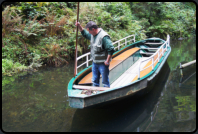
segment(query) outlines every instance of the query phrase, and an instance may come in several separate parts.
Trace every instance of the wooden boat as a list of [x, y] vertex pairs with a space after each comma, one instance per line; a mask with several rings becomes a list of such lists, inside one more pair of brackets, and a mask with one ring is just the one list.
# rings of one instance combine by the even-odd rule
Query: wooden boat
[[[76, 72], [78, 68], [83, 67], [81, 66], [86, 65], [86, 68], [84, 69], [71, 79], [68, 85], [68, 91], [69, 103], [70, 107], [77, 108], [83, 108], [95, 105], [101, 103], [133, 95], [139, 91], [147, 87], [148, 82], [152, 80], [159, 72], [167, 59], [171, 51], [170, 42], [170, 38], [169, 34], [166, 41], [162, 39], [154, 37], [139, 41], [135, 42], [135, 38], [134, 34], [124, 38], [113, 43], [113, 44], [118, 46], [114, 48], [117, 50], [113, 55], [110, 64], [109, 68], [110, 72], [109, 74], [110, 84], [110, 88], [103, 87], [93, 87], [91, 79], [92, 79], [92, 65], [88, 66], [91, 59], [89, 59], [90, 53], [87, 53], [77, 58], [77, 61], [81, 59], [86, 57], [86, 61], [77, 67]], [[100, 79], [100, 86], [102, 85]], [[85, 89], [87, 92], [86, 94]]]

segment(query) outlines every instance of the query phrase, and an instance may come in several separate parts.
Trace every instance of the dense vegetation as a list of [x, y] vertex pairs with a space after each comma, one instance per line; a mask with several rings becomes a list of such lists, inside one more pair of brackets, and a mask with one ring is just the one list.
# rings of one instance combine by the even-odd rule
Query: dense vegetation
[[[31, 70], [45, 64], [59, 66], [66, 63], [74, 58], [76, 30], [75, 23], [77, 10], [76, 8], [77, 2], [4, 2], [2, 5], [2, 75], [11, 75], [18, 72], [30, 69]], [[129, 35], [134, 34], [136, 35], [136, 40], [146, 39], [147, 35], [154, 36], [159, 36], [166, 39], [166, 34], [170, 34], [172, 38], [186, 37], [190, 37], [194, 34], [195, 36], [196, 24], [196, 5], [191, 2], [115, 2], [94, 2], [90, 3], [84, 2], [80, 2], [80, 9], [79, 20], [83, 27], [91, 20], [96, 22], [102, 28], [109, 33], [113, 42]], [[87, 40], [83, 38], [79, 31], [79, 43], [78, 48], [79, 54], [81, 54], [89, 51], [89, 44]]]

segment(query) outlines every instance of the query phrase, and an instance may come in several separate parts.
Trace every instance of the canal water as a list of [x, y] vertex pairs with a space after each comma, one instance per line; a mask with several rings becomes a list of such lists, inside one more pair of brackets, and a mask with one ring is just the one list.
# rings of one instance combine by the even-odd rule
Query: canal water
[[67, 86], [69, 81], [73, 76], [74, 66], [72, 62], [68, 65], [59, 68], [47, 67], [40, 70], [34, 73], [27, 72], [29, 73], [8, 77], [2, 77], [2, 130], [5, 132], [63, 132], [84, 131], [103, 132], [101, 131], [112, 132], [118, 131], [127, 132], [193, 132], [196, 128], [196, 64], [187, 67], [183, 69], [183, 78], [180, 73], [179, 63], [185, 63], [196, 59], [196, 38], [180, 41], [171, 41], [172, 51], [158, 77], [151, 86], [147, 88], [149, 92], [147, 94], [140, 97], [133, 97], [121, 100], [107, 105], [85, 109], [77, 109], [69, 107], [67, 92]]

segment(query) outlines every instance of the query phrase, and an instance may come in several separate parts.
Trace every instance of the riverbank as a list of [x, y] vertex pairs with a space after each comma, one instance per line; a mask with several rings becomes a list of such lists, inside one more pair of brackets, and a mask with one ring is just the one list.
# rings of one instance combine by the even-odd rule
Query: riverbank
[[[1, 5], [3, 6], [2, 17], [2, 75], [11, 75], [22, 72], [28, 69], [35, 69], [46, 64], [58, 67], [69, 63], [67, 62], [74, 59], [76, 32], [75, 22], [76, 20], [76, 2], [5, 2]], [[129, 35], [135, 34], [136, 38], [136, 41], [147, 38], [147, 33], [151, 33], [151, 37], [158, 37], [162, 38], [169, 34], [177, 39], [181, 37], [183, 38], [190, 37], [195, 34], [196, 24], [196, 18], [194, 4], [191, 2], [143, 2], [91, 2], [93, 3], [85, 2], [80, 2], [80, 9], [79, 20], [83, 27], [91, 20], [95, 21], [99, 27], [102, 27], [111, 37], [112, 42], [114, 42]], [[89, 51], [89, 41], [80, 36], [80, 31], [79, 33], [78, 56]]]

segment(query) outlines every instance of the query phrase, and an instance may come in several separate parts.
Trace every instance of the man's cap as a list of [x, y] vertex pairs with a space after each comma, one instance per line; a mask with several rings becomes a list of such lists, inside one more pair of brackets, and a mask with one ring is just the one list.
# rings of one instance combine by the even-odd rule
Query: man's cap
[[90, 26], [96, 25], [97, 26], [95, 22], [91, 21], [89, 22], [88, 22], [85, 28], [87, 28], [85, 29], [92, 27]]

